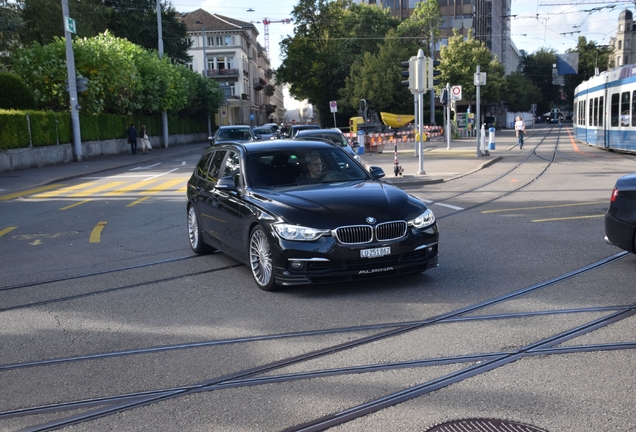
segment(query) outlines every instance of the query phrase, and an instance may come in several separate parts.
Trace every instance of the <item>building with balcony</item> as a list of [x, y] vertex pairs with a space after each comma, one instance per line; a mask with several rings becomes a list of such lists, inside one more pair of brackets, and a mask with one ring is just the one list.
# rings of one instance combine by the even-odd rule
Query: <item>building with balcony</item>
[[215, 14], [211, 14], [200, 8], [194, 11], [181, 14], [181, 19], [186, 25], [188, 37], [192, 44], [188, 53], [192, 58], [189, 67], [193, 70], [216, 81], [224, 94], [224, 100], [216, 120], [218, 125], [235, 124], [247, 124], [253, 126], [260, 125], [272, 121], [281, 122], [285, 119], [282, 92], [275, 84], [273, 71], [266, 53], [257, 41], [259, 33], [254, 24]]

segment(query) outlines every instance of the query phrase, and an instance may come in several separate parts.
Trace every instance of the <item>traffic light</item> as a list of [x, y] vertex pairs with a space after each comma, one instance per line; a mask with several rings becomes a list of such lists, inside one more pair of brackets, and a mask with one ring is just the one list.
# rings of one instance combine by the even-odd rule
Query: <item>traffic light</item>
[[432, 58], [427, 58], [428, 80], [428, 89], [432, 89], [436, 85], [440, 84], [440, 80], [433, 79], [434, 77], [440, 75], [441, 71], [434, 69], [440, 65], [440, 61], [435, 60]]
[[410, 75], [410, 60], [408, 61], [403, 61], [401, 62], [401, 66], [406, 69], [406, 70], [401, 71], [401, 76], [408, 79], [405, 80], [401, 80], [401, 85], [403, 86], [407, 86], [412, 89], [412, 75]]
[[88, 87], [87, 88], [88, 83], [88, 79], [86, 78], [77, 78], [76, 81], [76, 91], [79, 92], [83, 92], [87, 91]]

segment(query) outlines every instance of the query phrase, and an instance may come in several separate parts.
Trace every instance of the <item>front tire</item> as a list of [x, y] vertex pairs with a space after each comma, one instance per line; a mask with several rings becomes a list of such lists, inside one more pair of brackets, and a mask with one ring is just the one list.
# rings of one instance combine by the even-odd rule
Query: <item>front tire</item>
[[208, 245], [204, 243], [202, 239], [202, 235], [196, 211], [193, 205], [188, 206], [188, 214], [187, 218], [188, 228], [188, 234], [190, 245], [193, 251], [197, 254], [204, 254], [212, 252], [214, 249]]
[[273, 262], [271, 256], [271, 250], [269, 242], [265, 233], [261, 226], [256, 226], [252, 231], [250, 235], [249, 248], [249, 263], [253, 278], [260, 289], [267, 291], [271, 291], [279, 288], [275, 281], [273, 269]]

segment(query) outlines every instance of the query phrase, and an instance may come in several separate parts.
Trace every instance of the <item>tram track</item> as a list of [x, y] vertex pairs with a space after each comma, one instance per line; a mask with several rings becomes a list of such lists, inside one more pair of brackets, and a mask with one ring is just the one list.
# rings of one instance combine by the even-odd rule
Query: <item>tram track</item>
[[[558, 150], [560, 135], [559, 133], [551, 158], [545, 160], [547, 163], [545, 167], [529, 181], [518, 186], [511, 190], [492, 198], [467, 207], [464, 207], [451, 213], [437, 217], [437, 219], [442, 219], [494, 202], [500, 199], [511, 195], [531, 185], [543, 177], [547, 172], [555, 161]], [[501, 180], [508, 176], [520, 168], [533, 156], [544, 159], [537, 155], [537, 150], [550, 135], [551, 129], [541, 139], [523, 159], [519, 163], [498, 176], [470, 189], [457, 193], [445, 198], [433, 201], [433, 204], [444, 203], [451, 200], [476, 192]]]
[[[459, 320], [494, 319], [523, 316], [524, 314], [505, 314], [486, 317], [463, 317], [465, 314], [545, 288], [620, 260], [629, 254], [622, 252], [596, 262], [537, 284], [421, 321], [409, 323], [394, 323], [343, 329], [320, 330], [315, 333], [353, 331], [372, 329], [382, 329], [382, 325], [394, 327], [379, 333], [248, 369], [188, 386], [115, 396], [104, 398], [69, 402], [62, 404], [32, 407], [0, 413], [0, 419], [13, 417], [55, 412], [84, 407], [108, 404], [107, 406], [62, 419], [28, 428], [34, 431], [53, 430], [73, 424], [80, 423], [168, 399], [198, 392], [243, 386], [355, 373], [370, 372], [384, 368], [401, 368], [445, 362], [444, 364], [464, 362], [481, 362], [477, 365], [470, 366], [460, 373], [454, 373], [442, 379], [415, 387], [358, 407], [351, 408], [346, 415], [338, 413], [288, 430], [320, 430], [352, 419], [437, 389], [514, 361], [526, 355], [540, 355], [553, 352], [549, 350], [559, 343], [634, 314], [636, 310], [636, 305], [586, 309], [585, 311], [610, 311], [610, 314], [579, 327], [511, 352], [499, 353], [486, 353], [475, 356], [455, 357], [443, 359], [422, 359], [412, 362], [398, 362], [392, 365], [381, 364], [314, 372], [307, 372], [268, 377], [255, 377], [258, 375], [312, 359], [332, 354], [376, 341], [393, 337], [431, 325]], [[101, 357], [95, 356], [58, 359], [43, 363], [35, 362], [1, 366], [0, 371], [4, 370], [91, 359]], [[589, 350], [633, 349], [635, 343], [623, 343], [589, 346]], [[112, 356], [184, 348], [186, 345], [177, 346], [104, 354]], [[262, 336], [258, 339], [289, 337], [310, 334], [303, 332], [294, 334]], [[572, 309], [565, 313], [583, 312], [583, 309]], [[233, 340], [206, 343], [237, 343]], [[557, 311], [544, 312], [531, 312], [531, 314], [552, 313]], [[204, 343], [192, 345], [204, 347]]]

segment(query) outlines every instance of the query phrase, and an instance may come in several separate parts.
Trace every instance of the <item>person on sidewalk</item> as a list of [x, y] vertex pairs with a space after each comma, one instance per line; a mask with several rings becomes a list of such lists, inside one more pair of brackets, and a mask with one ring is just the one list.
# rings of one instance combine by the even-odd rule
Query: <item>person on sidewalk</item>
[[129, 142], [131, 146], [131, 150], [132, 154], [136, 154], [137, 142], [137, 131], [134, 124], [131, 124], [128, 130], [127, 129], [128, 138], [128, 142]]
[[524, 144], [525, 124], [521, 116], [517, 116], [515, 120], [515, 127], [516, 135], [518, 139], [518, 144], [520, 149], [522, 149]]
[[148, 150], [152, 148], [146, 130], [146, 126], [142, 125], [140, 129], [140, 137], [142, 148], [142, 154], [148, 154]]

